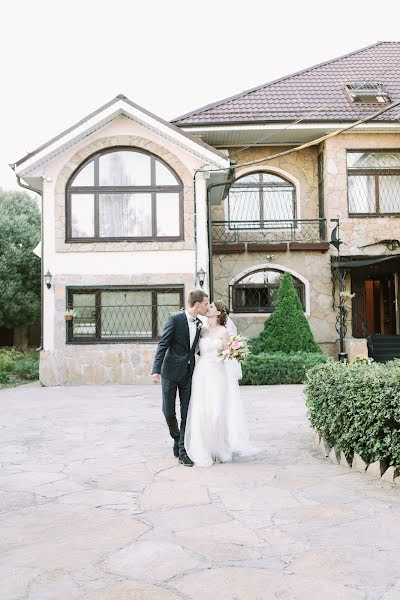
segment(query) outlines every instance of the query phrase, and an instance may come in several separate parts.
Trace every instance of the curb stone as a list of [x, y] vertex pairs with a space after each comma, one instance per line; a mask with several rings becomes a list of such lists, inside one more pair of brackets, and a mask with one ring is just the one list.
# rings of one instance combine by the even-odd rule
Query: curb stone
[[400, 467], [388, 466], [387, 461], [383, 460], [367, 464], [358, 453], [354, 453], [352, 464], [349, 463], [343, 452], [335, 447], [331, 447], [321, 435], [315, 430], [314, 442], [322, 455], [330, 460], [334, 464], [338, 464], [351, 469], [356, 472], [365, 473], [370, 477], [378, 479], [382, 479], [400, 487]]

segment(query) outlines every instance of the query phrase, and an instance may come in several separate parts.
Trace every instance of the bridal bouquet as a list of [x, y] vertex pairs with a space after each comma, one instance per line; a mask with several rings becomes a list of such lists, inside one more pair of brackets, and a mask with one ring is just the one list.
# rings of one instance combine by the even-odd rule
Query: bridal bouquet
[[242, 362], [245, 358], [250, 353], [247, 341], [247, 338], [241, 335], [233, 335], [228, 338], [227, 347], [225, 350], [221, 350], [221, 356], [223, 360], [235, 359], [239, 362]]

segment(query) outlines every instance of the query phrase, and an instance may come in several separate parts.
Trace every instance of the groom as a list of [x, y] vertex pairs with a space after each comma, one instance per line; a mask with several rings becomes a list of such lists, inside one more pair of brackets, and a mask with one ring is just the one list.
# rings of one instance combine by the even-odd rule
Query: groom
[[[184, 466], [193, 466], [193, 462], [188, 456], [184, 447], [185, 427], [191, 393], [192, 377], [195, 365], [195, 350], [200, 337], [201, 321], [197, 315], [205, 316], [209, 306], [207, 294], [202, 290], [192, 290], [188, 297], [188, 309], [170, 317], [166, 324], [156, 352], [152, 373], [154, 383], [159, 383], [161, 378], [163, 406], [163, 411], [171, 436], [174, 440], [173, 453]], [[176, 417], [176, 394], [179, 390], [181, 421], [180, 430]]]

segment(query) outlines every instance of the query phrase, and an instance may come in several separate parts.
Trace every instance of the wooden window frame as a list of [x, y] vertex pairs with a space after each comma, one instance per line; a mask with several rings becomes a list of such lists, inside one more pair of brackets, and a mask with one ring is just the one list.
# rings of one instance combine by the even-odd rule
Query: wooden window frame
[[[395, 152], [400, 154], [400, 148], [394, 149], [373, 149], [352, 149], [346, 150], [346, 163], [347, 185], [347, 208], [349, 218], [365, 218], [396, 217], [400, 217], [400, 212], [381, 212], [380, 209], [379, 182], [381, 177], [390, 176], [400, 176], [400, 168], [375, 169], [371, 168], [352, 169], [347, 166], [347, 155], [353, 153], [379, 153], [383, 154], [388, 153]], [[349, 181], [350, 176], [374, 176], [375, 194], [375, 211], [365, 213], [359, 212], [350, 212]]]
[[[66, 299], [67, 307], [73, 308], [73, 294], [89, 294], [93, 293], [95, 297], [95, 337], [90, 337], [74, 339], [73, 332], [73, 320], [66, 321], [66, 345], [89, 345], [108, 344], [141, 343], [145, 344], [152, 343], [156, 343], [160, 338], [158, 332], [157, 293], [179, 293], [180, 308], [184, 307], [184, 286], [181, 284], [170, 284], [172, 285], [138, 286], [68, 286], [66, 289]], [[101, 339], [101, 293], [107, 291], [115, 292], [134, 291], [152, 292], [152, 338], [135, 337], [129, 338], [113, 338]]]
[[[127, 241], [136, 242], [163, 241], [167, 242], [184, 240], [184, 212], [183, 185], [179, 176], [165, 161], [151, 153], [135, 147], [116, 146], [110, 149], [106, 149], [96, 153], [87, 158], [71, 176], [66, 186], [65, 213], [65, 243], [86, 243], [123, 242]], [[99, 232], [99, 195], [106, 193], [126, 194], [131, 193], [149, 193], [151, 197], [151, 222], [152, 234], [148, 236], [134, 236], [100, 237]], [[151, 181], [150, 186], [99, 186], [99, 158], [103, 155], [120, 151], [127, 151], [144, 154], [150, 157]], [[94, 194], [94, 237], [73, 237], [71, 231], [71, 194]], [[157, 236], [157, 216], [156, 201], [158, 193], [176, 193], [179, 197], [179, 236]], [[74, 186], [70, 184], [91, 161], [94, 161], [94, 186]], [[166, 167], [177, 180], [177, 185], [156, 185], [156, 160]]]

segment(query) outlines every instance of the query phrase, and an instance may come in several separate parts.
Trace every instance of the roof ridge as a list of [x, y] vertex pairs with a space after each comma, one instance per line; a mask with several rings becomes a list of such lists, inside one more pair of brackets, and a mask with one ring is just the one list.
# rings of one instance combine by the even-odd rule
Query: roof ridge
[[195, 137], [189, 132], [183, 130], [174, 124], [162, 118], [132, 101], [125, 95], [120, 93], [109, 101], [87, 115], [46, 142], [42, 144], [15, 162], [9, 165], [13, 170], [24, 162], [75, 130], [89, 121], [114, 104], [120, 101], [139, 111], [175, 132], [202, 147], [208, 151], [213, 153], [226, 160], [227, 158], [226, 154], [208, 144], [204, 141]]
[[379, 41], [335, 58], [324, 61], [290, 74], [278, 78], [269, 82], [251, 88], [239, 93], [201, 107], [193, 111], [191, 111], [171, 120], [172, 123], [179, 123], [179, 121], [189, 117], [193, 117], [210, 109], [215, 108], [223, 104], [247, 95], [264, 88], [311, 71], [326, 65], [331, 64], [383, 44], [400, 44], [398, 41]]

